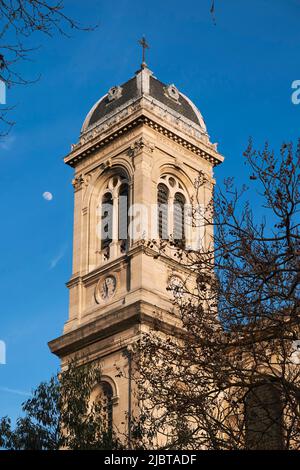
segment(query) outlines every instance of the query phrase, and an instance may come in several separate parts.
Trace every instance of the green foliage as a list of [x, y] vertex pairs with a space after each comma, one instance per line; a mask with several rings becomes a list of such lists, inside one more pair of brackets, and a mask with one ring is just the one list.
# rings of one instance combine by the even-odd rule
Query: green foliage
[[111, 449], [120, 448], [121, 445], [112, 431], [108, 430], [103, 415], [103, 401], [99, 400], [91, 402], [90, 397], [95, 384], [99, 384], [101, 380], [101, 372], [98, 366], [93, 365], [77, 366], [72, 362], [66, 371], [53, 377], [47, 382], [42, 382], [33, 393], [32, 397], [22, 404], [22, 409], [24, 416], [19, 418], [14, 429], [12, 427], [11, 418], [3, 417], [0, 421], [0, 446], [5, 449], [16, 450], [57, 450], [63, 448], [74, 450], [91, 449]]

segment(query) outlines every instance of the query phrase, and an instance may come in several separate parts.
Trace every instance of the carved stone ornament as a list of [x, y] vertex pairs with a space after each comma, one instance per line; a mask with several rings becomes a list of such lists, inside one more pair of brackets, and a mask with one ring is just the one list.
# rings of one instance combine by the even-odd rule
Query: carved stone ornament
[[[79, 141], [72, 150], [79, 149], [81, 146], [86, 144], [101, 134], [106, 133], [110, 130], [112, 132], [119, 126], [121, 122], [126, 120], [128, 117], [141, 108], [141, 101], [128, 105], [123, 105], [118, 112], [118, 122], [116, 122], [116, 116], [104, 118], [105, 120], [94, 124], [92, 128], [88, 128], [81, 136]], [[167, 122], [186, 134], [190, 137], [192, 136], [196, 138], [204, 141], [212, 146], [209, 142], [209, 138], [206, 132], [195, 124], [181, 116], [180, 120], [169, 111], [166, 116], [166, 111], [162, 104], [158, 102], [153, 105], [153, 98], [150, 102], [145, 96], [143, 99], [143, 107], [160, 117], [161, 117]], [[176, 93], [167, 94], [167, 86], [165, 89], [165, 95], [169, 98], [175, 99]]]
[[79, 190], [83, 187], [85, 187], [88, 185], [90, 178], [91, 180], [91, 175], [87, 175], [81, 174], [77, 176], [72, 180], [72, 184], [73, 186], [75, 191]]
[[119, 86], [114, 86], [110, 88], [108, 92], [107, 97], [110, 102], [115, 100], [121, 97], [122, 93], [122, 88]]
[[130, 147], [128, 151], [128, 155], [131, 157], [135, 157], [138, 153], [145, 149], [147, 151], [150, 153], [152, 153], [155, 148], [155, 145], [142, 137], [141, 138], [134, 142]]
[[109, 158], [104, 162], [102, 163], [102, 167], [103, 169], [107, 169], [111, 167], [112, 165], [112, 160], [113, 159]]
[[180, 95], [177, 89], [174, 84], [169, 84], [165, 89], [165, 94], [170, 98], [178, 102], [179, 100]]

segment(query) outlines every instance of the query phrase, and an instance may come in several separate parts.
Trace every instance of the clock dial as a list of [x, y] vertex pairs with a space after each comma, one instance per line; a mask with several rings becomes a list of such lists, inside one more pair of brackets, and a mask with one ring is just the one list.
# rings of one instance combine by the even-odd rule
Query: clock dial
[[184, 286], [183, 282], [180, 278], [176, 276], [172, 276], [169, 281], [168, 286], [168, 290], [171, 291], [172, 295], [176, 298], [180, 298], [183, 296]]
[[106, 300], [112, 297], [116, 289], [116, 281], [115, 277], [111, 276], [107, 276], [102, 282], [100, 286], [100, 295], [103, 300]]

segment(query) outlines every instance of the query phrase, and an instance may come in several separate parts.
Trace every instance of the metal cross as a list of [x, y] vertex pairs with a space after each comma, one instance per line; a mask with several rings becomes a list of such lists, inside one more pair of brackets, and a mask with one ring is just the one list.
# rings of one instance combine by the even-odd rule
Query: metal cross
[[148, 49], [149, 49], [149, 45], [148, 45], [144, 36], [137, 42], [142, 46], [143, 51], [142, 54], [142, 65], [146, 65], [145, 58], [145, 50]]

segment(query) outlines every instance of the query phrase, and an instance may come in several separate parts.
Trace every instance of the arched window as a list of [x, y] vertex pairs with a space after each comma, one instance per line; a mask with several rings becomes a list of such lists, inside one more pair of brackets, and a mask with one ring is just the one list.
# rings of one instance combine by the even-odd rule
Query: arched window
[[101, 383], [102, 395], [102, 408], [104, 424], [105, 429], [110, 433], [113, 431], [113, 399], [112, 401], [113, 395], [113, 391], [111, 385], [107, 382], [103, 382]]
[[173, 225], [173, 233], [174, 241], [184, 243], [185, 233], [184, 221], [185, 217], [184, 209], [185, 207], [185, 198], [183, 194], [181, 193], [176, 193], [174, 198]]
[[103, 196], [101, 198], [101, 249], [103, 258], [101, 259], [106, 260], [115, 257], [125, 252], [128, 247], [128, 220], [129, 198], [129, 193], [127, 180], [123, 177], [119, 175], [113, 175], [108, 179], [102, 192]]
[[168, 205], [169, 191], [166, 185], [162, 183], [159, 183], [158, 188], [157, 198], [158, 208], [158, 229], [159, 237], [162, 239], [168, 239], [169, 234], [168, 233]]
[[94, 410], [98, 415], [100, 417], [103, 428], [107, 433], [112, 433], [113, 429], [113, 412], [114, 396], [113, 389], [110, 383], [105, 380], [95, 386], [91, 393], [90, 399], [90, 403], [91, 407], [94, 406]]
[[170, 235], [172, 235], [173, 239], [178, 242], [179, 240], [184, 242], [185, 238], [185, 205], [187, 200], [186, 193], [181, 183], [175, 177], [168, 175], [163, 175], [160, 179], [157, 189], [158, 217], [158, 234], [160, 239], [169, 239]]
[[283, 421], [282, 423], [283, 413], [280, 389], [274, 381], [270, 380], [258, 385], [253, 386], [248, 392], [245, 398], [245, 416], [246, 448], [252, 450], [277, 450], [283, 449], [284, 442], [283, 437]]
[[101, 207], [101, 249], [105, 249], [109, 247], [109, 246], [112, 241], [112, 227], [113, 205], [112, 193], [105, 193], [102, 198]]

